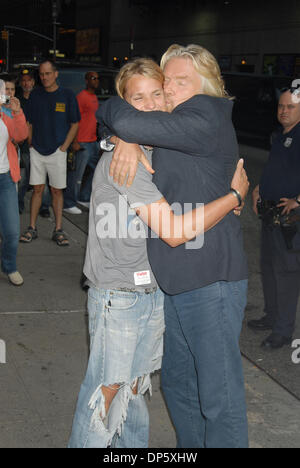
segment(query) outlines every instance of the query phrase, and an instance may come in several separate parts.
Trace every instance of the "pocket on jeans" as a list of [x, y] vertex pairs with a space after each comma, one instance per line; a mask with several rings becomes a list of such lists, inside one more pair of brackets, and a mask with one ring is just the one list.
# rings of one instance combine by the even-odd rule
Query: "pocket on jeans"
[[129, 310], [133, 308], [136, 304], [138, 300], [138, 294], [132, 293], [125, 293], [113, 291], [110, 294], [106, 304], [107, 308], [112, 311], [116, 311]]

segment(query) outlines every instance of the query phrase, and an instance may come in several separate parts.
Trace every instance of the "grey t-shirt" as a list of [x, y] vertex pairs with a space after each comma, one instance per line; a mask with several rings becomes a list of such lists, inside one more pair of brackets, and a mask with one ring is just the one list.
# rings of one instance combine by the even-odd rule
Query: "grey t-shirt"
[[[136, 214], [132, 207], [151, 204], [161, 199], [162, 195], [152, 181], [152, 175], [145, 169], [143, 165], [139, 164], [136, 176], [133, 183], [129, 188], [125, 185], [121, 187], [113, 181], [113, 178], [109, 176], [109, 169], [112, 158], [112, 152], [102, 155], [94, 174], [92, 194], [90, 204], [89, 231], [84, 269], [84, 273], [88, 280], [89, 284], [101, 289], [109, 289], [128, 288], [140, 291], [157, 286], [157, 284], [148, 261], [146, 241], [148, 229]], [[150, 162], [152, 162], [152, 152], [142, 148]]]

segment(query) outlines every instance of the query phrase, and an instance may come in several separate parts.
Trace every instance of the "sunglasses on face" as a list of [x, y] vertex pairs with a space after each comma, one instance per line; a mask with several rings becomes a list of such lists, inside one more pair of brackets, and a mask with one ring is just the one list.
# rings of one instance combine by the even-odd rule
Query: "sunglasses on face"
[[99, 80], [99, 77], [98, 77], [92, 76], [94, 77], [90, 77], [91, 80]]

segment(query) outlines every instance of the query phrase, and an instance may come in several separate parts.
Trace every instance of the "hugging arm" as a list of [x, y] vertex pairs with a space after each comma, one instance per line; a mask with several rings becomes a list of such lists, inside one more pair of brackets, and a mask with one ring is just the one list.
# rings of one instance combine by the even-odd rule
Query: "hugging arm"
[[[171, 113], [158, 111], [150, 112], [145, 112], [137, 110], [124, 100], [118, 97], [111, 98], [102, 105], [97, 112], [97, 118], [101, 125], [104, 125], [109, 128], [112, 134], [129, 143], [135, 143], [166, 148], [194, 155], [209, 156], [216, 148], [217, 142], [215, 137], [217, 133], [218, 125], [218, 121], [216, 113], [212, 103], [203, 96], [195, 96], [192, 99], [177, 108]], [[202, 98], [203, 103], [199, 106], [199, 98]]]
[[[136, 174], [138, 163], [142, 162], [146, 169], [153, 174], [153, 170], [141, 152], [138, 144], [143, 144], [171, 149], [196, 156], [208, 156], [216, 149], [217, 141], [218, 118], [212, 103], [203, 96], [195, 96], [191, 99], [177, 108], [171, 113], [157, 111], [153, 112], [145, 112], [139, 111], [122, 99], [117, 97], [108, 100], [98, 110], [96, 115], [103, 132], [107, 134], [107, 127], [111, 128], [108, 133], [115, 135], [120, 139], [116, 146], [110, 168], [110, 174], [121, 187], [127, 178], [127, 188], [131, 185]], [[201, 98], [201, 105], [198, 104]]]
[[[211, 229], [227, 215], [231, 211], [235, 209], [238, 205], [237, 198], [232, 192], [223, 197], [201, 206], [182, 215], [175, 215], [167, 201], [163, 198], [154, 203], [137, 208], [136, 211], [143, 221], [163, 240], [171, 247], [176, 247]], [[243, 160], [241, 159], [238, 163], [235, 173], [232, 180], [232, 187], [240, 194], [242, 201], [246, 197], [249, 186], [247, 175], [243, 167]]]
[[207, 231], [213, 227], [227, 215], [232, 210], [238, 205], [234, 194], [229, 194], [206, 205], [203, 205], [182, 215], [175, 215], [167, 201], [163, 198], [155, 203], [135, 209], [138, 215], [155, 233], [171, 247], [176, 247], [191, 240], [195, 237]]

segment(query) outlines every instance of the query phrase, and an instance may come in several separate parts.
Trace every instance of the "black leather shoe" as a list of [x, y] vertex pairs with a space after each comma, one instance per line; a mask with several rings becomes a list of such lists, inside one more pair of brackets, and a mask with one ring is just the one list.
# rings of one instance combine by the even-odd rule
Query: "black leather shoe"
[[283, 347], [285, 345], [290, 345], [292, 341], [292, 337], [287, 338], [280, 335], [273, 333], [271, 335], [262, 342], [261, 347], [265, 348], [266, 349], [279, 349]]
[[268, 330], [272, 330], [272, 325], [269, 320], [267, 316], [264, 316], [264, 317], [258, 320], [249, 320], [247, 324], [249, 328], [256, 330], [262, 330], [260, 331]]

